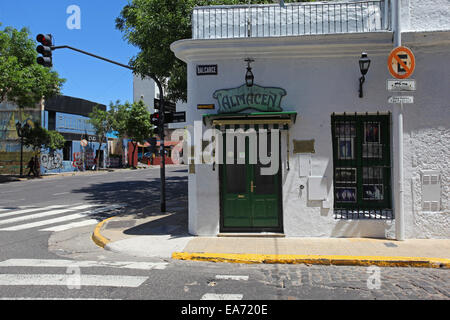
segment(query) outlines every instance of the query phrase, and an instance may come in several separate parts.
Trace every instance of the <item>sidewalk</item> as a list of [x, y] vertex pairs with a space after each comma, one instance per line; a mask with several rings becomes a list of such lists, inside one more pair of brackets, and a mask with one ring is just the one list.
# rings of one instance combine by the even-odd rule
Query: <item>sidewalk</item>
[[135, 256], [169, 258], [185, 260], [244, 263], [272, 263], [342, 265], [375, 265], [382, 266], [450, 268], [450, 240], [428, 239], [419, 239], [400, 241], [381, 239], [353, 238], [290, 238], [276, 237], [268, 234], [257, 237], [248, 235], [209, 237], [200, 237], [192, 236], [187, 233], [187, 215], [185, 207], [171, 207], [168, 203], [168, 213], [161, 215], [157, 207], [149, 207], [139, 213], [113, 217], [103, 221], [98, 224], [92, 236], [95, 243], [105, 249]]
[[38, 179], [42, 179], [54, 177], [74, 176], [83, 175], [101, 174], [106, 173], [127, 170], [134, 170], [152, 168], [159, 168], [159, 166], [144, 165], [140, 165], [137, 169], [125, 168], [102, 168], [97, 171], [93, 170], [80, 171], [68, 172], [54, 173], [42, 174], [39, 178], [32, 176], [34, 175], [29, 176], [25, 175], [21, 178], [18, 174], [16, 175], [4, 174], [0, 174], [0, 183], [5, 183], [19, 181], [25, 181]]

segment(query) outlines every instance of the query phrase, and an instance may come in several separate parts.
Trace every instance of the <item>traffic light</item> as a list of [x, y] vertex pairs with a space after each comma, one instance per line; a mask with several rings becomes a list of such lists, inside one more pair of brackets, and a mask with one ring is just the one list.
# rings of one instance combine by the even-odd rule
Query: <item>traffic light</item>
[[158, 112], [155, 112], [155, 113], [151, 115], [151, 124], [157, 127], [161, 126], [160, 125], [160, 116]]
[[53, 66], [52, 61], [52, 52], [53, 38], [51, 34], [39, 34], [36, 38], [36, 40], [42, 45], [37, 46], [36, 50], [39, 54], [43, 55], [37, 58], [37, 63], [45, 67], [49, 67], [50, 68]]

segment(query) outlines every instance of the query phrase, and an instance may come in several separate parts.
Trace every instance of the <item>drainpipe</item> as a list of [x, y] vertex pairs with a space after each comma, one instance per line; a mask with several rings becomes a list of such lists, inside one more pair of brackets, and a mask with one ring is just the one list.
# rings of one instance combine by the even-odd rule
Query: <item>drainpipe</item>
[[[397, 105], [398, 109], [397, 127], [398, 131], [398, 155], [397, 159], [398, 163], [397, 165], [398, 171], [398, 202], [396, 206], [395, 219], [395, 226], [396, 240], [401, 241], [405, 240], [404, 210], [404, 179], [403, 175], [404, 171], [403, 162], [404, 155], [403, 148], [403, 104], [401, 103]], [[394, 48], [400, 46], [401, 46], [401, 7], [400, 0], [394, 0], [394, 3], [392, 7], [393, 11], [394, 28]]]

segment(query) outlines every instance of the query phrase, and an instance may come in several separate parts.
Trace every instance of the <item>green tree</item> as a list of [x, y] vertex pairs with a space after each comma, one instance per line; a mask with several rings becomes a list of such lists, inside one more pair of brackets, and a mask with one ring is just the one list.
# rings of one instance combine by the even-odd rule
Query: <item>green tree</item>
[[[221, 5], [248, 4], [248, 0], [130, 0], [128, 5], [123, 8], [120, 14], [116, 19], [116, 28], [122, 32], [125, 40], [140, 49], [139, 53], [131, 59], [130, 65], [134, 67], [137, 73], [143, 77], [152, 73], [164, 85], [168, 100], [175, 101], [187, 101], [187, 71], [185, 63], [177, 59], [170, 49], [170, 44], [178, 40], [192, 38], [191, 25], [191, 16], [194, 6]], [[252, 0], [251, 4], [273, 3], [273, 0]], [[286, 1], [287, 2], [299, 2], [292, 0]], [[302, 0], [306, 2], [314, 0]]]
[[[138, 143], [144, 144], [146, 140], [150, 138], [153, 134], [153, 126], [150, 119], [151, 115], [143, 101], [139, 101], [132, 104], [127, 110], [127, 115], [125, 118], [124, 127], [127, 137], [132, 141], [133, 147], [132, 159], [134, 159]], [[134, 161], [133, 164], [134, 167]]]
[[37, 56], [36, 47], [36, 42], [31, 39], [28, 29], [24, 28], [19, 30], [7, 26], [4, 30], [0, 30], [0, 102], [7, 101], [15, 103], [20, 107], [28, 107], [32, 108], [44, 98], [45, 99], [58, 94], [65, 80], [60, 78], [56, 72], [37, 64], [36, 60]]
[[65, 141], [64, 137], [58, 132], [53, 130], [49, 130], [48, 133], [48, 143], [44, 146], [49, 149], [50, 153], [52, 153], [59, 149], [61, 149], [64, 147]]
[[96, 153], [96, 171], [98, 171], [100, 156], [99, 158], [100, 153], [103, 143], [106, 139], [108, 133], [112, 133], [114, 124], [114, 114], [111, 110], [114, 110], [115, 106], [112, 102], [110, 105], [110, 110], [104, 110], [98, 107], [93, 107], [93, 112], [89, 114], [89, 121], [93, 126], [96, 132], [97, 137], [99, 140], [99, 147]]
[[24, 145], [33, 149], [35, 161], [36, 171], [39, 177], [40, 173], [39, 156], [41, 149], [50, 149], [50, 152], [54, 152], [58, 149], [60, 149], [64, 146], [65, 140], [61, 134], [55, 131], [49, 131], [41, 126], [38, 122], [34, 122], [32, 127], [30, 125], [29, 129], [24, 132]]

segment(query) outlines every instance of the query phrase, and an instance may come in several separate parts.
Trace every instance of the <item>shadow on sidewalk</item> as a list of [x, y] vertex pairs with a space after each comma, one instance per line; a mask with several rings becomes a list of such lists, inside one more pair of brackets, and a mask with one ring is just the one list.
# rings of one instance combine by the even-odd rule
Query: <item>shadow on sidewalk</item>
[[[175, 237], [187, 233], [188, 224], [187, 219], [188, 203], [187, 176], [170, 176], [166, 178], [166, 213], [160, 212], [160, 178], [155, 178], [148, 180], [106, 182], [94, 183], [87, 187], [73, 190], [73, 193], [85, 194], [84, 201], [94, 202], [101, 205], [108, 206], [120, 204], [124, 206], [119, 216], [128, 218], [134, 221], [134, 226], [129, 229], [124, 229], [124, 234], [131, 235], [171, 235]], [[116, 222], [112, 220], [111, 224], [117, 223], [121, 229], [120, 221]], [[126, 221], [122, 221], [124, 228], [128, 227]], [[144, 222], [146, 220], [152, 220], [148, 222]], [[143, 223], [139, 224], [140, 219]]]

